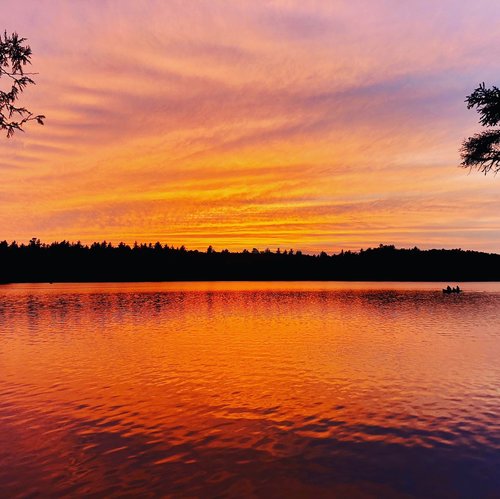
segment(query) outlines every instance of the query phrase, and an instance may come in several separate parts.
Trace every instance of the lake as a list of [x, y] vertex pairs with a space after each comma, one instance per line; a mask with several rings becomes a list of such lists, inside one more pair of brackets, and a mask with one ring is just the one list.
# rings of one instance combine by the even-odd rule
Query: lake
[[464, 294], [443, 296], [441, 283], [237, 282], [223, 283], [21, 284], [0, 286], [0, 490], [2, 497], [69, 496], [293, 497], [500, 497], [500, 283], [463, 283]]

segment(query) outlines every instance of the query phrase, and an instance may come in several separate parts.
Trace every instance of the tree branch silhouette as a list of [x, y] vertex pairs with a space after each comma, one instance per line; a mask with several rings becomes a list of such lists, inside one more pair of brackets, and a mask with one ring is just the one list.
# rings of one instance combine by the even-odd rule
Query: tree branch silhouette
[[500, 129], [491, 129], [491, 127], [499, 126], [500, 122], [500, 89], [495, 86], [487, 89], [483, 81], [466, 99], [467, 106], [468, 110], [475, 107], [480, 116], [479, 122], [483, 126], [489, 129], [476, 134], [463, 141], [460, 151], [462, 160], [461, 166], [471, 168], [476, 168], [485, 174], [492, 171], [496, 174], [500, 169]]
[[30, 46], [25, 44], [27, 38], [20, 38], [17, 33], [13, 33], [9, 36], [5, 30], [4, 35], [0, 34], [0, 78], [5, 77], [9, 79], [10, 83], [5, 90], [0, 89], [0, 130], [5, 130], [8, 138], [12, 136], [15, 131], [24, 131], [22, 126], [31, 121], [35, 121], [43, 126], [45, 117], [44, 115], [36, 115], [24, 107], [16, 105], [21, 93], [25, 90], [28, 85], [34, 85], [35, 81], [30, 77], [37, 73], [29, 73], [24, 71], [25, 66], [31, 64], [31, 58], [32, 52]]

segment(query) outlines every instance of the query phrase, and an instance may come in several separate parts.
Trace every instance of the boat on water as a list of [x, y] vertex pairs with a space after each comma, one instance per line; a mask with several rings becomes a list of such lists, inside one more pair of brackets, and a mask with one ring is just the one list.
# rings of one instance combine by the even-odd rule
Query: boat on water
[[462, 289], [457, 285], [458, 286], [451, 288], [453, 287], [448, 286], [442, 290], [444, 294], [451, 294], [456, 293], [454, 294], [462, 293]]

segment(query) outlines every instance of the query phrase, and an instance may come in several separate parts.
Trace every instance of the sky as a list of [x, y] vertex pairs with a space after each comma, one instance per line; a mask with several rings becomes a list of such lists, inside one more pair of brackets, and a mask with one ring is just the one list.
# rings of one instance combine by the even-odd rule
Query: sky
[[195, 249], [291, 248], [310, 253], [392, 244], [399, 247], [458, 248], [500, 252], [500, 178], [460, 168], [459, 148], [463, 139], [480, 130], [477, 112], [467, 109], [463, 99], [480, 83], [500, 85], [500, 2], [496, 0], [317, 0], [234, 1], [36, 0], [0, 0], [2, 15], [0, 28], [29, 38], [37, 85], [28, 89], [20, 101], [35, 113], [46, 115], [46, 126], [32, 124], [9, 140], [0, 136], [0, 240], [25, 242], [35, 236], [42, 240], [156, 242]]

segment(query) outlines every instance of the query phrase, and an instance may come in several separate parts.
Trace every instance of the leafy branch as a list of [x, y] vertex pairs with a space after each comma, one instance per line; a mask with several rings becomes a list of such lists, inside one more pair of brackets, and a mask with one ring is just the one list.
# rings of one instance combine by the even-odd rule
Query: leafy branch
[[35, 121], [43, 126], [45, 117], [44, 115], [36, 115], [24, 107], [15, 105], [23, 91], [30, 85], [34, 85], [35, 81], [30, 77], [37, 73], [30, 73], [25, 71], [25, 67], [31, 64], [31, 58], [32, 52], [30, 46], [25, 44], [27, 38], [20, 38], [16, 32], [9, 36], [5, 30], [4, 35], [0, 34], [0, 78], [7, 78], [10, 84], [6, 86], [11, 89], [0, 90], [0, 130], [6, 130], [7, 137], [11, 137], [15, 131], [24, 131], [22, 126], [31, 121]]
[[495, 86], [488, 88], [482, 83], [466, 98], [467, 108], [471, 109], [475, 107], [480, 116], [479, 122], [483, 126], [489, 129], [478, 133], [463, 141], [460, 151], [462, 160], [461, 166], [472, 168], [476, 168], [485, 174], [492, 171], [496, 174], [500, 169], [500, 129], [490, 129], [500, 124], [500, 89]]

